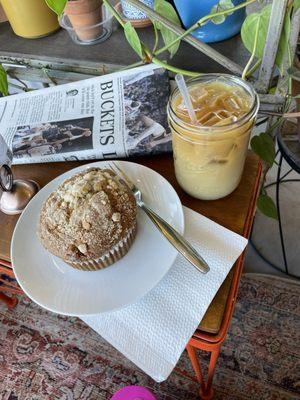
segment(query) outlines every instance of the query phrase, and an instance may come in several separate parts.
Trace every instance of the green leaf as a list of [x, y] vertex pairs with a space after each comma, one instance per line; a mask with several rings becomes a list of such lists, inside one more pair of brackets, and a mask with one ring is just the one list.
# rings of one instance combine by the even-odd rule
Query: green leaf
[[[219, 3], [212, 7], [210, 14], [214, 14], [220, 12], [228, 10], [234, 7], [234, 5], [231, 0], [220, 0]], [[215, 24], [220, 24], [224, 22], [227, 16], [231, 15], [233, 12], [226, 15], [221, 15], [213, 17], [210, 21]]]
[[135, 29], [131, 24], [129, 21], [127, 22], [126, 22], [124, 26], [124, 30], [125, 36], [128, 42], [135, 52], [139, 55], [142, 60], [143, 58], [143, 54], [142, 45], [138, 35]]
[[[262, 58], [267, 36], [272, 6], [272, 3], [263, 8], [259, 13], [253, 13], [248, 15], [245, 20], [242, 26], [241, 33], [242, 40], [245, 46], [250, 53], [254, 52], [253, 51], [255, 34], [257, 25], [260, 18], [260, 23], [258, 35], [258, 39], [257, 46], [255, 50], [255, 55], [258, 59]], [[289, 51], [289, 47], [288, 45], [290, 33], [290, 17], [291, 9], [289, 9], [284, 21], [284, 25], [279, 43], [278, 48], [277, 54], [275, 62], [280, 71], [281, 75], [283, 71], [283, 60], [287, 51]]]
[[271, 167], [273, 163], [275, 158], [275, 146], [272, 137], [266, 132], [264, 132], [259, 135], [254, 136], [251, 141], [251, 147], [256, 154], [259, 155], [260, 158], [266, 162], [267, 162]]
[[45, 1], [49, 8], [53, 11], [59, 16], [61, 15], [65, 7], [67, 0], [45, 0]]
[[[162, 16], [172, 22], [176, 25], [180, 27], [181, 25], [180, 21], [175, 10], [172, 5], [165, 0], [155, 0], [154, 5], [154, 10]], [[165, 45], [168, 45], [178, 38], [176, 34], [172, 32], [162, 24], [156, 21], [152, 21], [156, 27], [161, 33]], [[172, 46], [168, 49], [172, 58], [176, 53], [180, 45], [180, 40]]]
[[262, 58], [265, 45], [269, 22], [272, 4], [266, 6], [262, 9], [260, 13], [252, 13], [247, 16], [242, 26], [241, 35], [243, 43], [249, 52], [251, 53], [253, 52], [255, 35], [256, 29], [258, 24], [260, 23], [260, 28], [258, 34], [258, 39], [255, 54], [256, 57], [260, 59]]
[[293, 6], [295, 9], [299, 9], [300, 7], [300, 0], [294, 0]]
[[0, 93], [1, 93], [5, 96], [9, 95], [8, 94], [8, 87], [7, 74], [5, 70], [1, 64], [0, 65]]
[[273, 199], [266, 194], [260, 194], [260, 195], [257, 202], [258, 209], [265, 215], [271, 218], [278, 219], [277, 209]]

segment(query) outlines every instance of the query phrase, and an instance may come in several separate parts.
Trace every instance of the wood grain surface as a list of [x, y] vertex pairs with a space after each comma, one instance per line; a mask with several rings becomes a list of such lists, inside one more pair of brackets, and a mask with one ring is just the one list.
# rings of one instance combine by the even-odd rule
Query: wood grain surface
[[[202, 214], [216, 222], [237, 233], [246, 236], [246, 222], [249, 222], [249, 218], [253, 219], [252, 212], [255, 199], [253, 193], [260, 177], [259, 159], [253, 153], [249, 151], [246, 162], [242, 179], [238, 188], [231, 194], [223, 199], [212, 201], [203, 201], [195, 199], [187, 194], [179, 187], [174, 174], [173, 160], [171, 155], [163, 155], [146, 158], [137, 158], [129, 160], [142, 164], [151, 168], [165, 177], [174, 187], [184, 205]], [[70, 169], [74, 168], [86, 162], [61, 162], [59, 163], [26, 165], [14, 166], [13, 171], [16, 178], [34, 179], [42, 187], [54, 178]], [[206, 332], [213, 333], [217, 333], [221, 324], [227, 299], [231, 284], [233, 274], [232, 269], [214, 299], [200, 325], [200, 329]], [[10, 243], [14, 227], [18, 218], [17, 216], [8, 216], [0, 212], [0, 225], [1, 229], [0, 240], [0, 259], [10, 261]]]

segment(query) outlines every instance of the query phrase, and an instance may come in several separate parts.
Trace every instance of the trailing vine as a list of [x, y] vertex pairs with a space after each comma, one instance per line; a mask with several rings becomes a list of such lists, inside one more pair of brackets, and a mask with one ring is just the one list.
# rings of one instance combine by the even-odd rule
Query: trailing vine
[[[248, 0], [236, 6], [229, 0], [220, 0], [221, 7], [213, 7], [211, 13], [201, 18], [181, 35], [177, 35], [171, 31], [161, 23], [153, 20], [155, 39], [156, 44], [152, 52], [147, 45], [141, 41], [134, 27], [129, 22], [125, 23], [120, 15], [110, 2], [110, 0], [103, 0], [104, 4], [124, 29], [125, 37], [132, 48], [138, 55], [142, 59], [138, 65], [150, 62], [160, 65], [172, 72], [177, 73], [181, 73], [187, 76], [194, 77], [198, 76], [202, 73], [177, 68], [177, 67], [156, 58], [167, 50], [170, 54], [171, 59], [175, 55], [179, 47], [181, 40], [191, 33], [196, 29], [210, 21], [216, 24], [222, 23], [224, 19], [220, 20], [220, 17], [225, 17], [232, 14], [235, 11], [245, 7], [250, 4], [255, 2], [258, 0]], [[181, 27], [181, 24], [176, 12], [172, 5], [165, 0], [154, 0], [154, 10], [177, 26]], [[164, 43], [163, 47], [157, 49], [157, 33], [160, 32]], [[131, 64], [128, 68], [132, 67]]]
[[[258, 59], [252, 69], [251, 74], [255, 71], [261, 63], [269, 25], [272, 5], [270, 4], [261, 9], [259, 12], [248, 15], [243, 24], [241, 32], [241, 37], [246, 48], [251, 52], [251, 56], [243, 72], [243, 78], [249, 77], [249, 69], [255, 57]], [[276, 134], [284, 119], [280, 117], [265, 131], [253, 137], [250, 143], [252, 149], [261, 159], [264, 163], [264, 173], [263, 180], [264, 184], [268, 170], [272, 167], [275, 162], [276, 150], [275, 152]], [[278, 69], [279, 74], [282, 76], [284, 72], [284, 63], [287, 56], [288, 62], [288, 67], [291, 68], [293, 61], [290, 53], [289, 42], [291, 28], [290, 23], [292, 15], [300, 8], [300, 0], [294, 0], [289, 3], [284, 20], [284, 25], [278, 47], [275, 63]], [[267, 193], [263, 184], [257, 204], [259, 209], [264, 215], [277, 219], [277, 210], [273, 200]], [[289, 110], [292, 98], [292, 74], [288, 75], [288, 94], [282, 112], [283, 113]]]

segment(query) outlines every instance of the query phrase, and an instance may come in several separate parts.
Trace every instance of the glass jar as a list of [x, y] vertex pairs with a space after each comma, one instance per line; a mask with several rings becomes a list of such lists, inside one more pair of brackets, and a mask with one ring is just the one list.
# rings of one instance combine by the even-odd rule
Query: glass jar
[[251, 132], [255, 122], [259, 106], [258, 96], [250, 84], [235, 76], [214, 74], [204, 74], [199, 77], [192, 79], [187, 82], [188, 91], [197, 89], [197, 85], [208, 83], [221, 78], [226, 85], [242, 89], [250, 99], [249, 111], [234, 122], [220, 126], [195, 125], [178, 115], [175, 109], [180, 94], [177, 87], [172, 93], [168, 105], [168, 119], [172, 134], [174, 161], [176, 178], [181, 187], [189, 194], [197, 199], [210, 200], [222, 198], [234, 191], [240, 182], [244, 166]]
[[[92, 9], [93, 13], [85, 14], [85, 19], [79, 18], [82, 14], [73, 14], [73, 15], [69, 12], [68, 16], [65, 11], [60, 18], [59, 22], [61, 27], [67, 30], [71, 38], [76, 44], [85, 45], [93, 45], [102, 42], [106, 40], [110, 37], [113, 30], [113, 18], [109, 11], [107, 10], [105, 6], [101, 6], [103, 7], [93, 10]], [[70, 6], [69, 8], [66, 11], [70, 11]], [[69, 2], [70, 4], [74, 2]], [[98, 23], [93, 23], [96, 21]]]

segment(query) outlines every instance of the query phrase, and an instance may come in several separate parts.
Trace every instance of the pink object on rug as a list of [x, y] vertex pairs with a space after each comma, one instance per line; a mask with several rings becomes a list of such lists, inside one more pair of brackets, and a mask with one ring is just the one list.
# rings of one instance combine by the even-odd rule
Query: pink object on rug
[[145, 387], [137, 386], [127, 386], [118, 391], [112, 398], [111, 400], [157, 400], [157, 399], [149, 390], [144, 388]]

